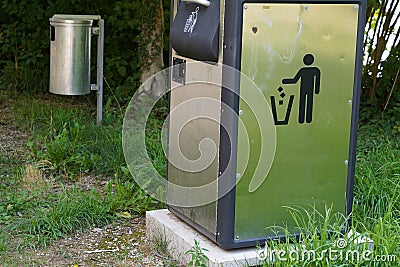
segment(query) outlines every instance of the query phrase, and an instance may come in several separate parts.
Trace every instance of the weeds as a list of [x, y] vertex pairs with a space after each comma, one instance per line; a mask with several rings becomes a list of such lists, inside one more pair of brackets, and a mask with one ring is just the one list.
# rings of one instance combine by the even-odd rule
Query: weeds
[[41, 170], [37, 167], [30, 164], [28, 164], [23, 175], [21, 180], [22, 184], [22, 186], [21, 184], [22, 189], [29, 191], [34, 191], [34, 190], [38, 191], [45, 190], [46, 188], [50, 183], [43, 175]]
[[188, 266], [202, 267], [206, 267], [208, 263], [208, 258], [205, 254], [208, 250], [200, 246], [200, 245], [199, 241], [195, 240], [194, 239], [194, 244], [191, 249], [188, 250], [185, 254], [190, 256], [191, 258], [190, 262], [189, 260]]
[[168, 248], [170, 244], [170, 240], [167, 240], [166, 237], [165, 232], [165, 228], [164, 230], [164, 234], [158, 233], [154, 239], [153, 242], [155, 251], [160, 254], [163, 255], [167, 255], [168, 253]]
[[122, 182], [118, 180], [114, 181], [110, 180], [105, 187], [106, 199], [110, 206], [110, 210], [114, 212], [126, 212], [136, 214], [142, 214], [146, 211], [158, 206], [158, 202], [148, 195], [138, 187], [135, 183], [128, 181]]
[[173, 259], [172, 255], [174, 252], [175, 248], [171, 247], [171, 241], [167, 240], [165, 230], [164, 228], [164, 233], [158, 233], [154, 236], [153, 241], [154, 250], [155, 250], [159, 257], [161, 257], [163, 261], [164, 266], [173, 267], [177, 267], [179, 266], [177, 262]]

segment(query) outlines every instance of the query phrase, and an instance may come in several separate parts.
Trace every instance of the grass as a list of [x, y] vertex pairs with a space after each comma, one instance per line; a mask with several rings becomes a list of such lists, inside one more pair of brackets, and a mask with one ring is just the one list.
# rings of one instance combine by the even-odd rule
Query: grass
[[21, 172], [20, 166], [21, 164], [21, 160], [16, 158], [9, 157], [6, 152], [2, 151], [0, 146], [0, 186], [7, 186], [12, 185], [15, 181], [16, 180], [12, 177], [18, 176]]
[[[121, 116], [117, 110], [106, 106], [103, 125], [96, 126], [94, 100], [89, 98], [69, 98], [45, 95], [35, 98], [29, 95], [12, 95], [0, 91], [0, 104], [11, 100], [12, 112], [0, 115], [1, 124], [11, 128], [22, 129], [31, 135], [23, 148], [27, 151], [24, 156], [11, 153], [0, 146], [0, 266], [12, 261], [13, 253], [27, 247], [32, 248], [39, 248], [48, 244], [52, 240], [65, 237], [80, 229], [86, 229], [94, 225], [101, 226], [111, 221], [139, 215], [147, 210], [163, 206], [140, 190], [130, 175], [124, 160], [121, 144]], [[361, 124], [359, 132], [354, 197], [353, 226], [358, 232], [367, 234], [375, 243], [374, 254], [395, 255], [398, 263], [366, 262], [338, 262], [297, 261], [289, 262], [291, 266], [382, 266], [400, 266], [400, 133], [393, 125], [376, 120]], [[322, 214], [306, 212], [300, 208], [292, 207], [291, 212], [293, 217], [298, 223], [298, 227], [309, 234], [302, 239], [302, 245], [320, 252], [325, 248], [335, 245], [330, 240], [339, 240], [343, 219], [331, 214], [329, 208]], [[146, 127], [146, 143], [150, 158], [160, 174], [165, 175], [165, 157], [161, 148], [161, 130], [163, 119], [167, 115], [166, 100], [161, 100], [155, 108]], [[102, 176], [108, 181], [104, 186], [88, 191], [79, 186], [80, 177], [87, 176]], [[300, 245], [296, 239], [289, 243], [271, 243], [270, 246], [277, 249], [289, 249]], [[158, 246], [160, 251], [167, 243], [160, 241]], [[328, 240], [328, 230], [334, 235]], [[275, 266], [288, 266], [287, 262]], [[347, 250], [355, 248], [348, 245]]]
[[[30, 147], [35, 156], [39, 159], [44, 159], [51, 163], [52, 169], [71, 176], [78, 172], [82, 172], [86, 173], [90, 172], [101, 173], [107, 175], [113, 175], [115, 170], [124, 164], [124, 160], [120, 144], [121, 140], [120, 136], [121, 132], [121, 118], [106, 113], [103, 126], [97, 126], [94, 119], [93, 111], [79, 103], [77, 104], [72, 103], [72, 108], [67, 105], [58, 105], [51, 102], [52, 101], [45, 102], [38, 100], [32, 100], [30, 104], [20, 105], [18, 117], [24, 119], [19, 121], [20, 127], [31, 129], [32, 134], [32, 140]], [[38, 147], [40, 143], [47, 149], [44, 153]]]
[[[358, 259], [352, 259], [353, 254], [367, 251], [366, 246], [354, 244], [352, 237], [342, 236], [343, 222], [347, 219], [339, 215], [330, 213], [329, 206], [326, 210], [325, 214], [321, 214], [316, 211], [310, 212], [300, 208], [290, 208], [291, 215], [299, 230], [303, 234], [300, 240], [294, 239], [287, 233], [287, 243], [269, 242], [269, 247], [276, 252], [275, 259], [280, 258], [276, 256], [279, 251], [286, 256], [276, 262], [275, 266], [400, 266], [400, 156], [400, 132], [393, 130], [394, 126], [380, 121], [373, 121], [374, 123], [365, 124], [360, 126], [358, 139], [356, 171], [354, 189], [353, 228], [364, 236], [373, 240], [374, 248], [371, 257], [363, 260], [362, 256]], [[317, 259], [300, 259], [295, 257], [291, 260], [288, 254], [293, 253], [294, 256], [311, 251], [316, 252]], [[345, 256], [340, 256], [335, 260], [328, 260], [328, 256], [325, 254], [325, 260], [318, 259], [318, 257], [329, 251], [339, 251]], [[343, 239], [347, 245], [343, 248], [338, 249], [335, 242]], [[386, 261], [374, 261], [375, 255], [391, 257]], [[267, 260], [263, 266], [270, 266]]]
[[383, 254], [392, 254], [397, 256], [397, 265], [400, 265], [400, 166], [400, 133], [393, 131], [390, 126], [383, 127], [377, 123], [373, 125], [365, 125], [360, 127], [360, 132], [357, 159], [358, 158], [355, 183], [354, 216], [354, 224], [356, 229], [361, 232], [367, 232], [374, 241], [376, 248], [376, 253]]
[[[30, 136], [21, 149], [26, 151], [23, 159], [18, 154], [9, 153], [0, 147], [0, 266], [9, 262], [13, 251], [20, 251], [25, 248], [41, 248], [53, 240], [65, 237], [79, 230], [83, 230], [93, 226], [100, 227], [114, 220], [141, 215], [147, 210], [158, 207], [159, 203], [140, 190], [127, 171], [121, 145], [121, 127], [122, 119], [119, 113], [105, 109], [102, 126], [96, 126], [94, 101], [88, 97], [82, 99], [45, 95], [33, 98], [29, 95], [0, 92], [0, 103], [8, 108], [12, 108], [12, 112], [0, 114], [0, 122], [8, 128], [22, 129]], [[79, 180], [85, 176], [99, 177], [108, 182], [89, 191], [80, 187]], [[149, 138], [156, 138], [157, 132], [149, 134]]]
[[64, 190], [55, 195], [50, 198], [51, 204], [47, 209], [40, 206], [26, 213], [25, 218], [20, 219], [15, 227], [20, 231], [25, 233], [35, 239], [45, 242], [47, 240], [63, 238], [70, 234], [78, 230], [83, 230], [95, 225], [100, 227], [110, 222], [113, 217], [110, 211], [110, 206], [104, 198], [100, 198], [97, 191], [83, 192], [75, 188], [68, 190]]
[[368, 125], [360, 128], [360, 134], [357, 158], [357, 163], [355, 185], [355, 215], [358, 221], [362, 222], [368, 218], [381, 217], [388, 212], [389, 208], [392, 207], [394, 212], [400, 210], [400, 204], [399, 200], [400, 194], [400, 137], [393, 135], [380, 129], [374, 129], [373, 126]]

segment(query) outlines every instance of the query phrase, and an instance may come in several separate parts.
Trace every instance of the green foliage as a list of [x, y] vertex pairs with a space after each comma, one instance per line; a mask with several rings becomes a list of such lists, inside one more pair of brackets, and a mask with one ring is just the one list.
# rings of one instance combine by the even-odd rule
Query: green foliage
[[[389, 121], [400, 122], [400, 48], [394, 48], [386, 59], [381, 62], [376, 85], [373, 98], [367, 95], [363, 95], [361, 101], [361, 118], [365, 117], [369, 120], [375, 116], [375, 114], [380, 114], [382, 118]], [[363, 79], [363, 84], [366, 89], [372, 86], [372, 76], [364, 74]]]
[[[162, 255], [167, 255], [168, 253], [168, 248], [170, 245], [171, 241], [166, 239], [166, 235], [161, 233], [158, 233], [153, 240], [154, 249], [159, 253]], [[165, 228], [164, 231], [165, 233]]]
[[114, 180], [109, 181], [105, 186], [104, 195], [94, 192], [84, 192], [77, 189], [52, 192], [41, 193], [39, 187], [30, 192], [21, 187], [21, 178], [26, 162], [14, 159], [0, 149], [0, 207], [0, 233], [5, 227], [10, 228], [14, 225], [18, 226], [12, 232], [25, 240], [20, 246], [25, 247], [35, 247], [46, 244], [52, 239], [63, 237], [77, 230], [89, 227], [93, 224], [100, 225], [120, 217], [126, 218], [142, 214], [147, 210], [158, 207], [159, 203], [142, 191], [133, 181], [125, 165], [121, 142], [121, 118], [118, 111], [111, 111], [104, 114], [103, 124], [99, 126], [95, 124], [94, 108], [90, 106], [88, 99], [59, 97], [54, 95], [46, 96], [41, 95], [35, 100], [29, 95], [14, 93], [13, 99], [15, 110], [12, 127], [20, 127], [31, 131], [31, 136], [27, 146], [32, 155], [25, 160], [29, 162], [39, 162], [44, 176], [48, 179], [70, 184], [83, 174], [101, 174], [104, 179], [108, 176], [114, 176]]
[[11, 157], [2, 151], [0, 146], [0, 188], [2, 187], [6, 187], [14, 185], [17, 181], [16, 176], [17, 178], [20, 174], [21, 170], [20, 169], [20, 163], [21, 159], [16, 159], [12, 157]]
[[379, 0], [367, 0], [367, 6], [370, 7], [375, 7], [375, 8], [379, 7], [380, 3], [379, 4]]
[[[140, 70], [139, 62], [148, 56], [146, 46], [148, 41], [140, 36], [141, 26], [146, 25], [150, 28], [155, 25], [154, 17], [149, 15], [160, 1], [148, 1], [144, 5], [142, 0], [96, 1], [75, 0], [71, 1], [15, 0], [6, 0], [1, 3], [2, 16], [0, 18], [0, 88], [23, 91], [36, 92], [44, 92], [48, 90], [49, 70], [49, 18], [56, 14], [100, 14], [105, 20], [105, 63], [104, 74], [118, 101], [127, 102], [135, 91], [139, 84]], [[368, 69], [378, 69], [375, 65], [379, 67], [378, 78], [374, 81], [370, 71], [365, 71], [363, 75], [363, 112], [372, 113], [385, 111], [386, 118], [391, 118], [399, 114], [400, 105], [399, 86], [400, 82], [395, 83], [395, 78], [399, 65], [398, 47], [391, 50], [388, 58], [382, 62], [380, 58], [369, 63]], [[168, 37], [170, 13], [170, 1], [163, 0], [164, 18], [165, 27], [163, 44], [164, 62], [168, 62], [168, 56], [169, 42]], [[381, 6], [379, 0], [368, 0], [367, 16], [371, 17], [371, 32], [376, 26], [376, 19], [374, 15]], [[370, 54], [374, 53], [372, 42], [375, 37], [366, 42], [366, 49]], [[106, 99], [112, 94], [106, 87], [105, 89]], [[112, 104], [116, 105], [113, 99]]]
[[[125, 161], [122, 149], [122, 130], [120, 112], [116, 110], [104, 114], [103, 122], [101, 126], [96, 125], [95, 119], [91, 109], [87, 107], [88, 103], [83, 100], [69, 99], [65, 101], [63, 97], [51, 96], [51, 101], [47, 101], [32, 99], [28, 96], [18, 95], [16, 99], [18, 108], [19, 120], [15, 122], [22, 127], [31, 129], [32, 133], [31, 141], [27, 145], [37, 161], [43, 160], [47, 162], [52, 172], [73, 177], [85, 173], [92, 173], [112, 176], [116, 174], [125, 181], [131, 179], [129, 172], [123, 172], [121, 167], [125, 166]], [[166, 99], [162, 99], [156, 106], [150, 116], [146, 128], [146, 146], [149, 156], [160, 175], [165, 176], [166, 161], [164, 152], [161, 143], [161, 127], [167, 114]], [[11, 166], [11, 161], [6, 163]], [[68, 105], [62, 104], [64, 101]]]
[[[393, 130], [393, 123], [380, 120], [373, 120], [368, 124], [360, 125], [357, 150], [356, 175], [354, 189], [354, 206], [353, 210], [354, 218], [353, 220], [355, 229], [362, 233], [367, 232], [374, 241], [375, 247], [375, 254], [385, 255], [390, 254], [396, 255], [398, 260], [400, 260], [400, 252], [397, 245], [400, 244], [400, 203], [399, 199], [400, 193], [400, 137], [399, 132]], [[378, 264], [370, 266], [380, 266]], [[394, 266], [397, 264], [389, 265]]]
[[192, 247], [192, 248], [185, 252], [185, 254], [190, 256], [191, 258], [190, 263], [189, 261], [188, 266], [202, 267], [206, 267], [208, 263], [208, 258], [205, 254], [208, 250], [204, 248], [201, 247], [199, 241], [195, 240], [194, 239], [194, 244]]
[[[118, 180], [110, 180], [105, 187], [106, 199], [110, 206], [110, 211], [119, 214], [123, 215], [119, 217], [125, 217], [127, 216], [130, 217], [130, 214], [140, 215], [145, 213], [148, 210], [154, 209], [159, 204], [152, 197], [148, 195], [138, 187], [135, 183], [128, 181], [122, 182]], [[124, 216], [123, 212], [127, 215]]]
[[65, 123], [59, 133], [55, 134], [54, 139], [49, 142], [46, 142], [47, 153], [50, 161], [56, 169], [61, 169], [66, 171], [75, 171], [75, 168], [83, 169], [84, 172], [88, 172], [94, 168], [94, 162], [98, 160], [100, 156], [94, 153], [90, 153], [86, 148], [86, 144], [79, 138], [82, 138], [86, 129], [85, 125], [80, 125], [76, 122], [70, 126]]
[[18, 191], [14, 191], [3, 187], [1, 190], [2, 193], [0, 197], [1, 202], [0, 203], [0, 225], [9, 225], [16, 215], [22, 215], [35, 205], [35, 197], [24, 190]]
[[[338, 265], [329, 263], [326, 255], [326, 259], [322, 260], [324, 251], [334, 247], [333, 240], [337, 240], [341, 238], [341, 232], [345, 226], [346, 218], [339, 214], [333, 214], [330, 207], [325, 207], [325, 213], [322, 213], [314, 207], [307, 209], [299, 207], [288, 207], [288, 211], [296, 224], [295, 229], [300, 232], [300, 237], [296, 237], [291, 235], [288, 229], [280, 227], [269, 227], [278, 234], [285, 236], [285, 241], [281, 242], [277, 242], [272, 240], [266, 242], [270, 251], [259, 253], [261, 259], [265, 261], [264, 266], [268, 266], [268, 261], [274, 258], [277, 262], [276, 266], [341, 266], [344, 262], [337, 262]], [[298, 257], [293, 251], [298, 251], [300, 256], [303, 251], [315, 251], [316, 257]], [[277, 251], [284, 251], [278, 254]]]
[[7, 250], [6, 239], [7, 238], [5, 233], [2, 233], [1, 231], [0, 236], [0, 253], [1, 253]]
[[130, 99], [138, 86], [139, 77], [138, 58], [138, 42], [140, 19], [139, 15], [141, 12], [141, 4], [139, 0], [134, 1], [122, 0], [123, 1], [108, 2], [109, 10], [103, 12], [105, 21], [105, 59], [104, 74], [113, 89], [119, 100], [126, 101]]
[[[398, 218], [389, 218], [392, 214], [387, 212], [374, 229], [362, 229], [361, 234], [354, 232], [347, 231], [343, 234], [346, 218], [339, 214], [332, 214], [331, 209], [327, 207], [324, 214], [316, 210], [309, 211], [302, 208], [289, 208], [289, 212], [296, 223], [296, 227], [301, 233], [300, 237], [293, 237], [287, 229], [277, 229], [277, 232], [284, 233], [285, 241], [281, 242], [272, 241], [272, 240], [266, 242], [268, 249], [260, 249], [257, 253], [264, 264], [263, 266], [271, 266], [271, 261], [274, 261], [274, 266], [319, 266], [323, 267], [336, 266], [397, 266], [399, 260], [398, 241], [399, 223]], [[383, 262], [375, 261], [375, 256], [389, 256], [391, 261]], [[360, 222], [354, 220], [354, 224], [359, 227], [362, 226]]]
[[164, 228], [164, 233], [156, 233], [152, 239], [153, 243], [154, 250], [160, 255], [162, 256], [163, 266], [173, 267], [177, 267], [181, 266], [178, 262], [174, 260], [172, 254], [173, 254], [175, 249], [171, 245], [171, 241], [166, 238], [165, 230]]
[[1, 5], [2, 13], [0, 20], [0, 70], [2, 70], [0, 79], [1, 85], [9, 89], [13, 89], [32, 90], [39, 89], [43, 90], [45, 88], [37, 88], [42, 85], [46, 85], [40, 82], [48, 80], [48, 71], [45, 70], [49, 60], [48, 53], [49, 42], [47, 38], [48, 34], [48, 11], [44, 1], [18, 1], [3, 1]]
[[[119, 101], [128, 101], [138, 86], [139, 73], [138, 62], [139, 52], [138, 48], [142, 40], [139, 38], [140, 26], [145, 18], [150, 21], [151, 17], [148, 13], [144, 14], [142, 0], [130, 1], [126, 0], [114, 1], [89, 1], [77, 0], [69, 1], [17, 0], [6, 0], [1, 3], [2, 16], [0, 18], [0, 88], [12, 90], [35, 92], [44, 92], [48, 90], [50, 56], [49, 51], [50, 42], [49, 35], [49, 19], [55, 14], [100, 14], [105, 21], [105, 51], [104, 74]], [[165, 9], [169, 9], [169, 1], [164, 1]], [[106, 97], [112, 92], [105, 90]], [[93, 65], [92, 78], [95, 73]]]
[[[366, 53], [364, 60], [364, 65], [362, 81], [362, 111], [370, 113], [381, 113], [382, 117], [385, 115], [385, 119], [395, 120], [399, 120], [400, 108], [399, 110], [400, 101], [399, 90], [400, 79], [399, 75], [400, 69], [400, 58], [399, 54], [400, 44], [400, 38], [399, 27], [397, 27], [397, 11], [400, 6], [399, 1], [383, 0], [368, 0], [367, 3], [365, 38], [364, 49]], [[387, 58], [384, 57], [389, 54]]]

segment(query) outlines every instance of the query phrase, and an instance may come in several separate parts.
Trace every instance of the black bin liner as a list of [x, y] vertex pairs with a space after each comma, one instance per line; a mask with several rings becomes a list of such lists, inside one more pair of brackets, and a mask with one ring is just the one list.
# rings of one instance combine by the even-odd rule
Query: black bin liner
[[171, 26], [170, 35], [170, 41], [173, 48], [179, 55], [201, 61], [212, 61], [216, 62], [218, 60], [219, 46], [220, 7], [219, 0], [210, 0], [210, 6], [206, 7], [199, 4], [182, 2], [179, 5], [177, 14]]

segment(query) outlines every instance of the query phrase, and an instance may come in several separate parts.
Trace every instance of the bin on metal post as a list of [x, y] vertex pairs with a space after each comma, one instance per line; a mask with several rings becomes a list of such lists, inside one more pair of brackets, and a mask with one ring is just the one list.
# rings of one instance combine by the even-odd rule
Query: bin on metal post
[[355, 152], [363, 47], [363, 29], [365, 18], [365, 0], [300, 1], [224, 0], [174, 0], [172, 5], [171, 48], [171, 80], [167, 175], [168, 183], [166, 198], [171, 211], [222, 247], [227, 249], [261, 244], [266, 240], [285, 239], [285, 232], [275, 230], [286, 228], [293, 237], [301, 234], [291, 215], [289, 207], [324, 213], [327, 207], [347, 217], [352, 209]]
[[[97, 90], [98, 104], [98, 116], [97, 120], [100, 124], [102, 117], [102, 90], [103, 68], [104, 23], [100, 16], [96, 15], [62, 15], [58, 14], [49, 19], [50, 23], [50, 81], [49, 88], [51, 93], [63, 95], [83, 95], [88, 94], [93, 90]], [[90, 79], [91, 57], [91, 39], [92, 35], [99, 35], [98, 39], [97, 54], [97, 85], [92, 85]]]

